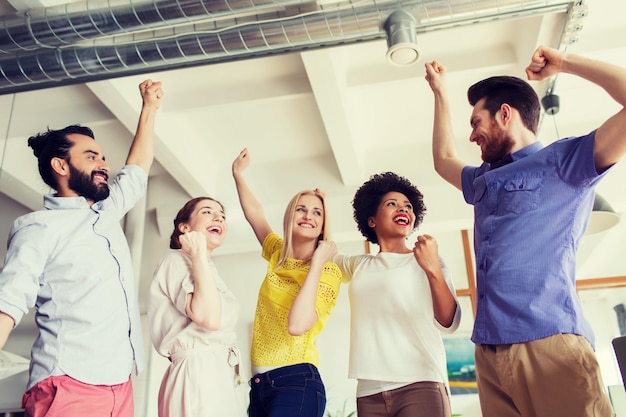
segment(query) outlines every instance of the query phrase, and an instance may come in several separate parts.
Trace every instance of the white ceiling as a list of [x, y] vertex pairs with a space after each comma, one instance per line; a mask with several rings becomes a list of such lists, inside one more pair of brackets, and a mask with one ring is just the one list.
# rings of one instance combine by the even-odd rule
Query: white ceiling
[[[392, 170], [413, 180], [423, 192], [428, 209], [422, 229], [434, 234], [472, 227], [472, 208], [464, 203], [460, 193], [437, 176], [431, 163], [432, 95], [424, 78], [424, 62], [436, 59], [448, 65], [455, 129], [461, 156], [469, 163], [480, 163], [478, 148], [468, 141], [470, 108], [464, 95], [471, 84], [490, 75], [507, 74], [521, 76], [537, 44], [557, 45], [565, 19], [564, 12], [481, 23], [418, 34], [421, 56], [419, 63], [409, 67], [394, 67], [385, 59], [386, 43], [382, 40], [291, 53], [12, 94], [0, 95], [0, 143], [3, 150], [0, 192], [30, 209], [40, 209], [42, 193], [48, 192], [39, 177], [35, 159], [26, 144], [26, 138], [37, 131], [79, 123], [92, 127], [113, 170], [123, 164], [141, 106], [137, 86], [145, 77], [162, 81], [166, 93], [156, 126], [156, 160], [151, 176], [147, 207], [150, 220], [155, 218], [164, 235], [169, 235], [171, 222], [177, 209], [191, 196], [208, 195], [218, 198], [226, 207], [231, 232], [220, 251], [221, 255], [259, 249], [239, 209], [229, 165], [243, 147], [251, 149], [252, 164], [246, 177], [264, 205], [270, 222], [280, 231], [282, 215], [288, 199], [300, 189], [320, 187], [328, 192], [334, 235], [338, 242], [362, 241], [353, 223], [350, 202], [355, 189], [373, 173]], [[555, 123], [561, 136], [587, 133], [619, 109], [605, 92], [586, 82], [563, 74], [558, 78], [554, 91], [562, 100], [559, 114], [543, 119], [539, 137], [545, 144], [555, 140]], [[589, 13], [578, 41], [567, 50], [626, 66], [626, 4], [621, 0], [588, 0]], [[597, 189], [619, 212], [626, 211], [626, 194], [623, 187], [626, 165], [620, 162]], [[0, 0], [0, 14], [66, 3], [42, 0]], [[549, 84], [545, 82], [533, 84], [542, 98]]]

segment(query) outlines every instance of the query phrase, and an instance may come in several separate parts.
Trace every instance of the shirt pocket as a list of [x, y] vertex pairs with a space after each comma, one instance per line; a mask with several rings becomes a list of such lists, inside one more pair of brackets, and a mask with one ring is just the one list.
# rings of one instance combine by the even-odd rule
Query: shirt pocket
[[474, 183], [474, 192], [472, 200], [472, 204], [475, 205], [481, 201], [485, 195], [487, 190], [487, 185], [485, 182], [484, 178], [480, 179], [482, 180], [476, 181]]
[[529, 176], [511, 179], [506, 181], [503, 187], [503, 195], [502, 199], [503, 207], [506, 212], [521, 213], [533, 210], [538, 206], [540, 200], [543, 187], [544, 176]]

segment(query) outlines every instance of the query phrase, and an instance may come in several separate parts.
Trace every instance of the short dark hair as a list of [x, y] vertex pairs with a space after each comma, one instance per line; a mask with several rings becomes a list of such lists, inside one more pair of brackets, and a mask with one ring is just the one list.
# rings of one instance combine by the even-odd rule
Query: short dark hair
[[38, 168], [42, 179], [47, 185], [56, 190], [58, 186], [50, 164], [51, 159], [57, 157], [68, 161], [69, 150], [75, 144], [67, 138], [67, 134], [81, 134], [95, 139], [93, 131], [90, 128], [78, 125], [71, 125], [55, 131], [48, 128], [46, 132], [39, 133], [28, 138], [28, 146], [32, 148], [34, 154], [38, 159]]
[[422, 221], [426, 211], [426, 207], [423, 201], [423, 196], [416, 186], [411, 183], [407, 178], [398, 175], [392, 172], [386, 172], [372, 175], [356, 192], [352, 202], [353, 212], [353, 217], [361, 234], [370, 242], [378, 245], [378, 239], [374, 229], [369, 226], [368, 222], [369, 218], [375, 216], [384, 195], [390, 192], [398, 192], [404, 194], [412, 204], [415, 215], [415, 221], [413, 225], [413, 231], [417, 228]]
[[493, 118], [504, 102], [508, 104], [519, 111], [523, 122], [526, 128], [536, 134], [538, 126], [541, 110], [538, 97], [536, 93], [529, 83], [519, 78], [510, 76], [495, 76], [483, 80], [476, 83], [469, 88], [467, 94], [469, 103], [473, 106], [484, 97], [485, 99], [485, 107]]
[[171, 249], [181, 249], [179, 238], [183, 233], [179, 230], [179, 226], [181, 223], [185, 223], [189, 221], [198, 203], [204, 200], [210, 200], [215, 202], [219, 204], [223, 210], [223, 205], [215, 199], [210, 197], [196, 197], [186, 202], [182, 208], [178, 212], [173, 222], [174, 226], [174, 229], [170, 237], [170, 245], [169, 245]]

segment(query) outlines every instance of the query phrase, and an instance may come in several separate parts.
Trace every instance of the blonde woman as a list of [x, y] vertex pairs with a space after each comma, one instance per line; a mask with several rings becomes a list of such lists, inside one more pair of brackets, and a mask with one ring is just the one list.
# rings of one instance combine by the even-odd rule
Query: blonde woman
[[249, 413], [250, 417], [288, 416], [293, 417], [322, 417], [326, 401], [324, 384], [318, 371], [319, 354], [314, 342], [324, 326], [336, 302], [341, 282], [341, 274], [336, 264], [330, 261], [337, 251], [335, 244], [330, 239], [324, 195], [318, 190], [305, 190], [295, 195], [288, 205], [284, 217], [284, 240], [273, 232], [265, 217], [263, 208], [251, 191], [243, 176], [243, 171], [249, 166], [250, 158], [248, 150], [244, 148], [235, 160], [232, 167], [240, 202], [245, 216], [262, 247], [262, 255], [268, 262], [266, 276], [260, 288], [254, 323], [251, 353], [252, 372]]

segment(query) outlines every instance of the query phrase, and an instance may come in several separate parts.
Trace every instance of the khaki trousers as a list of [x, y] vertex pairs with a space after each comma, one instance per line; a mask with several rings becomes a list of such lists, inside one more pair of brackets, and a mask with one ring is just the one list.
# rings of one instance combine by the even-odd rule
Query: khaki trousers
[[357, 413], [358, 417], [451, 417], [450, 402], [447, 389], [444, 384], [435, 382], [417, 382], [412, 384], [395, 389], [372, 395], [357, 398]]
[[476, 345], [475, 355], [479, 396], [483, 417], [609, 417], [613, 416], [612, 407], [602, 382], [598, 363], [592, 348], [584, 337], [572, 334], [559, 334], [525, 343], [503, 345]]

